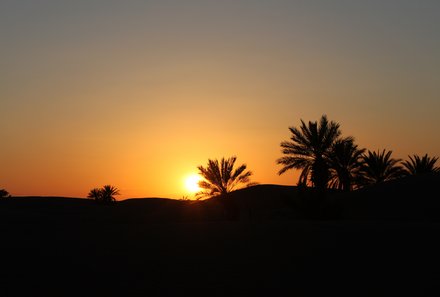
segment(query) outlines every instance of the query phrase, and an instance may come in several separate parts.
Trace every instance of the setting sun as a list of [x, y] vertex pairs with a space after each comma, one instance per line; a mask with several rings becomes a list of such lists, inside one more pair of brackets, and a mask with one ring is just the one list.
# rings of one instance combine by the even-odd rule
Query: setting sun
[[195, 193], [201, 190], [198, 184], [198, 183], [201, 179], [201, 177], [197, 174], [190, 174], [185, 180], [185, 186], [186, 190], [192, 193]]

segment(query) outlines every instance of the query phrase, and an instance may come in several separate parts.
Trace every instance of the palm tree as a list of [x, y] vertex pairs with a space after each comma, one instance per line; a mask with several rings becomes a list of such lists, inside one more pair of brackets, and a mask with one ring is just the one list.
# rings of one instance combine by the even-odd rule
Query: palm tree
[[102, 189], [98, 188], [95, 188], [91, 189], [87, 197], [91, 199], [93, 199], [97, 201], [101, 201], [102, 195]]
[[9, 192], [4, 189], [0, 189], [0, 198], [4, 198], [9, 196]]
[[404, 167], [405, 173], [405, 175], [415, 175], [440, 172], [440, 167], [436, 167], [435, 165], [436, 161], [437, 163], [438, 157], [430, 157], [426, 154], [422, 157], [417, 156], [419, 155], [413, 155], [413, 157], [409, 156], [409, 160], [405, 161], [402, 163]]
[[236, 161], [237, 157], [234, 156], [228, 159], [222, 158], [220, 162], [216, 159], [214, 160], [208, 159], [208, 163], [206, 167], [198, 166], [199, 174], [205, 179], [200, 181], [199, 182], [199, 187], [204, 189], [195, 195], [199, 197], [206, 197], [221, 196], [237, 189], [242, 184], [250, 185], [249, 181], [252, 174], [252, 171], [246, 171], [247, 166], [244, 163], [234, 170], [234, 165]]
[[354, 138], [349, 137], [342, 139], [336, 140], [333, 144], [328, 157], [330, 170], [330, 180], [329, 187], [346, 191], [350, 191], [358, 183], [362, 166], [362, 156], [366, 149], [358, 149], [358, 146], [354, 144]]
[[302, 169], [299, 180], [297, 185], [307, 185], [309, 179], [315, 187], [322, 190], [326, 189], [330, 178], [330, 170], [327, 157], [331, 150], [332, 146], [341, 134], [340, 127], [338, 123], [332, 121], [328, 121], [326, 115], [323, 115], [319, 122], [308, 122], [308, 125], [301, 119], [301, 125], [299, 129], [295, 127], [288, 127], [292, 134], [291, 141], [285, 141], [281, 142], [282, 152], [285, 156], [277, 160], [277, 163], [285, 166], [279, 172], [280, 175], [291, 169]]
[[101, 190], [102, 194], [102, 200], [104, 203], [108, 203], [113, 202], [116, 200], [114, 196], [116, 195], [120, 195], [119, 191], [116, 187], [109, 185], [104, 185]]
[[113, 202], [116, 200], [114, 196], [119, 194], [119, 190], [115, 187], [110, 185], [106, 185], [101, 188], [95, 188], [91, 189], [87, 197], [93, 199], [98, 202], [109, 203]]
[[395, 159], [391, 158], [392, 151], [383, 150], [382, 152], [374, 152], [368, 151], [368, 153], [363, 155], [362, 158], [364, 163], [362, 169], [362, 184], [366, 185], [375, 184], [399, 178], [403, 176], [403, 170], [399, 163], [402, 159]]

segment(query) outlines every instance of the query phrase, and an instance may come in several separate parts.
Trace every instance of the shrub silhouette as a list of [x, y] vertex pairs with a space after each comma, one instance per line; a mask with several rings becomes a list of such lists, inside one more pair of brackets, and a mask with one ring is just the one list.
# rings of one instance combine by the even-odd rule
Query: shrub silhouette
[[426, 153], [423, 157], [417, 156], [419, 155], [408, 156], [409, 160], [402, 162], [403, 167], [406, 176], [407, 175], [415, 175], [431, 173], [436, 173], [440, 172], [440, 167], [436, 167], [435, 165], [436, 161], [437, 163], [438, 157], [429, 157]]
[[101, 188], [95, 188], [91, 189], [87, 197], [93, 199], [98, 202], [107, 203], [111, 203], [115, 201], [117, 201], [116, 200], [114, 196], [120, 194], [118, 189], [115, 187], [111, 185], [106, 185]]
[[0, 198], [10, 197], [8, 196], [10, 196], [9, 192], [4, 189], [0, 189]]
[[195, 195], [199, 198], [204, 198], [223, 195], [239, 188], [240, 184], [245, 184], [247, 186], [252, 185], [249, 183], [252, 172], [250, 171], [246, 171], [247, 166], [244, 163], [234, 170], [234, 167], [237, 157], [234, 156], [228, 159], [222, 158], [220, 162], [216, 159], [214, 160], [208, 159], [208, 163], [206, 167], [198, 166], [199, 174], [205, 179], [198, 182], [199, 186], [202, 190]]

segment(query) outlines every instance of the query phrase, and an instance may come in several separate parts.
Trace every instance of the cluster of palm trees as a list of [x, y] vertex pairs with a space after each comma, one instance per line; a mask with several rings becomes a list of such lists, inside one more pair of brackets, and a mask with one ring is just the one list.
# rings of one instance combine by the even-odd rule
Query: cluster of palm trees
[[[392, 158], [392, 151], [383, 150], [373, 151], [358, 147], [353, 137], [342, 137], [339, 123], [328, 120], [324, 114], [319, 121], [306, 123], [302, 120], [299, 128], [288, 127], [292, 135], [290, 141], [282, 141], [281, 146], [284, 156], [278, 159], [277, 163], [283, 166], [278, 174], [282, 174], [291, 169], [301, 170], [297, 186], [311, 186], [323, 191], [329, 188], [348, 191], [410, 175], [423, 174], [435, 172], [440, 172], [440, 167], [434, 166], [439, 158], [426, 155], [421, 157], [417, 155], [409, 156], [409, 160], [403, 161], [399, 159]], [[196, 194], [197, 198], [220, 196], [237, 189], [241, 186], [248, 186], [256, 183], [250, 183], [251, 171], [247, 171], [244, 163], [234, 170], [234, 165], [237, 160], [236, 156], [219, 161], [209, 159], [206, 167], [198, 166], [199, 174], [203, 177], [198, 186], [203, 190]]]
[[115, 196], [120, 194], [118, 189], [115, 187], [111, 185], [104, 185], [103, 187], [99, 188], [94, 188], [90, 190], [87, 197], [101, 203], [111, 203], [115, 201], [117, 201], [116, 200]]
[[284, 156], [278, 159], [277, 163], [284, 166], [278, 173], [282, 174], [291, 169], [301, 169], [298, 185], [306, 186], [310, 185], [321, 190], [331, 188], [348, 191], [369, 185], [391, 180], [409, 175], [422, 174], [433, 172], [440, 172], [440, 168], [434, 165], [439, 158], [426, 155], [422, 157], [417, 155], [409, 156], [409, 160], [405, 161], [392, 158], [392, 151], [370, 151], [357, 146], [353, 137], [342, 137], [339, 123], [329, 121], [324, 114], [319, 121], [306, 123], [302, 120], [299, 128], [293, 127], [288, 128], [292, 134], [290, 141], [283, 141], [281, 145]]
[[[440, 172], [440, 168], [435, 165], [439, 157], [431, 157], [426, 154], [421, 157], [417, 155], [409, 156], [408, 161], [392, 158], [392, 151], [371, 151], [357, 146], [353, 137], [342, 137], [339, 123], [328, 120], [326, 115], [322, 115], [319, 121], [305, 123], [302, 119], [300, 128], [288, 127], [292, 135], [289, 141], [282, 141], [281, 146], [284, 156], [278, 159], [277, 163], [284, 166], [279, 171], [280, 175], [291, 169], [301, 170], [297, 186], [312, 186], [319, 190], [334, 189], [348, 191], [410, 175], [416, 175], [429, 173]], [[253, 172], [247, 170], [246, 164], [242, 164], [235, 169], [236, 156], [228, 158], [216, 159], [209, 159], [206, 167], [198, 166], [199, 174], [204, 178], [199, 182], [199, 186], [202, 190], [195, 195], [197, 199], [223, 195], [244, 186], [257, 184], [249, 182]], [[92, 188], [87, 197], [99, 202], [110, 203], [116, 200], [114, 196], [119, 195], [119, 190], [111, 185], [106, 185], [100, 188]], [[0, 189], [0, 197], [6, 197], [10, 194], [4, 189]]]

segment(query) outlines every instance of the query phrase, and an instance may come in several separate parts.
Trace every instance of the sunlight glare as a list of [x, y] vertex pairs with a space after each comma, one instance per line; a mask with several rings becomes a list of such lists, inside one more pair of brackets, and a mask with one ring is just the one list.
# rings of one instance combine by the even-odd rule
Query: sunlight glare
[[198, 184], [198, 183], [201, 179], [200, 175], [196, 174], [190, 174], [185, 180], [185, 186], [188, 191], [192, 193], [195, 193], [201, 190]]

